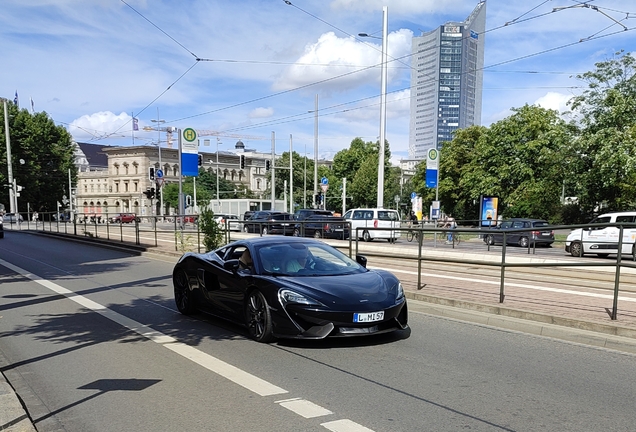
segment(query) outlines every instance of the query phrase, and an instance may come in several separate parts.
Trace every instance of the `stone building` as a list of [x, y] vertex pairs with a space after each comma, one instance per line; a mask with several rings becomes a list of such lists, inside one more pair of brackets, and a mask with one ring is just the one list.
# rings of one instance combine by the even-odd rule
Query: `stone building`
[[[98, 217], [105, 217], [109, 214], [128, 212], [143, 216], [149, 216], [160, 213], [157, 207], [153, 212], [151, 200], [143, 193], [157, 184], [149, 179], [149, 171], [151, 167], [162, 170], [165, 183], [178, 183], [180, 170], [177, 149], [161, 148], [161, 156], [156, 146], [110, 146], [82, 143], [78, 143], [75, 158], [79, 173], [74, 201], [74, 209], [78, 215], [88, 215]], [[268, 187], [265, 165], [272, 155], [244, 149], [240, 140], [236, 147], [236, 152], [200, 153], [202, 157], [202, 167], [212, 173], [216, 173], [218, 168], [219, 177], [238, 185], [242, 185], [263, 198]], [[164, 215], [177, 213], [177, 209], [165, 208]], [[240, 155], [245, 156], [245, 168], [240, 167]]]

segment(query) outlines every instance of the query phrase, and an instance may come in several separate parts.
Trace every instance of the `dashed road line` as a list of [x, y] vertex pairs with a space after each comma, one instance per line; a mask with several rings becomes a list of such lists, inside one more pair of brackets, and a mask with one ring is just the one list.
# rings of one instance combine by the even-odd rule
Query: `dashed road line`
[[[131, 319], [70, 290], [1, 259], [0, 264], [52, 291], [65, 297], [90, 310], [96, 312], [130, 330], [215, 373], [261, 396], [269, 396], [288, 393], [288, 391], [266, 381], [184, 343], [179, 342], [175, 338], [155, 330], [148, 326]], [[334, 414], [331, 411], [307, 400], [299, 398], [276, 401], [279, 405], [307, 419]], [[334, 432], [373, 432], [372, 430], [347, 419], [343, 419], [331, 422], [323, 423], [322, 426]]]

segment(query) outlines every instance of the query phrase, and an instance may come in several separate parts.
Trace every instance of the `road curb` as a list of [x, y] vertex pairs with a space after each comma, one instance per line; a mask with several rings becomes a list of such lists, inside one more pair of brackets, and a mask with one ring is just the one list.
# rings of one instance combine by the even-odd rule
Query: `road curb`
[[0, 430], [10, 432], [37, 432], [26, 410], [14, 389], [9, 383], [3, 373], [0, 373]]
[[451, 319], [470, 322], [515, 331], [558, 339], [581, 344], [611, 349], [624, 352], [636, 354], [636, 330], [629, 328], [577, 320], [528, 311], [444, 298], [411, 292], [405, 292], [405, 296], [409, 299], [409, 312], [419, 312]]

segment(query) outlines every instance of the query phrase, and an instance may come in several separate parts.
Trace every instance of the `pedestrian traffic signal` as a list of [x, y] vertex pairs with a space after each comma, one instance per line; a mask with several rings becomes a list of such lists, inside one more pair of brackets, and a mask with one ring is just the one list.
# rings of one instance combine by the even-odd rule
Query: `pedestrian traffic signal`
[[243, 155], [238, 156], [240, 157], [240, 168], [243, 169], [245, 168], [245, 156]]
[[266, 160], [265, 164], [266, 171], [269, 171], [270, 169], [270, 160]]
[[156, 180], [155, 179], [155, 169], [154, 167], [150, 167], [149, 170], [149, 179], [152, 181]]
[[203, 162], [203, 156], [200, 154], [198, 154], [198, 166], [202, 166]]

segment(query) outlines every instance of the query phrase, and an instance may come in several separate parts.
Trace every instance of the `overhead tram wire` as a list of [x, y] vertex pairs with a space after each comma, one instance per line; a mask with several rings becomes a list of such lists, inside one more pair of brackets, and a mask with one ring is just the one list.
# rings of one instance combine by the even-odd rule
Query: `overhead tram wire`
[[[217, 112], [255, 102], [327, 82], [372, 68], [379, 66], [377, 65], [366, 67], [361, 69], [295, 88], [265, 96], [237, 104], [178, 119], [170, 121], [180, 121]], [[615, 34], [615, 33], [602, 36], [594, 37], [584, 40], [528, 55], [484, 67], [481, 69], [486, 69], [508, 63], [531, 57], [570, 46], [579, 43]], [[547, 2], [543, 2], [514, 20], [501, 26], [486, 30], [485, 33], [499, 29], [513, 24], [517, 24], [542, 17], [555, 12], [554, 10], [550, 12], [532, 17], [522, 20], [518, 20]], [[124, 0], [120, 0], [125, 4], [180, 46], [196, 58], [197, 62], [204, 61], [220, 61], [218, 60], [202, 58], [197, 56], [129, 5]], [[285, 4], [290, 5], [346, 35], [353, 36], [357, 41], [358, 39], [354, 36], [293, 4], [288, 0], [283, 0]], [[156, 98], [153, 101], [158, 99], [178, 81], [177, 80]], [[390, 93], [411, 89], [413, 87], [407, 87]], [[414, 55], [411, 53], [400, 58], [406, 58]], [[400, 62], [412, 70], [412, 67], [400, 61]], [[143, 109], [145, 110], [153, 103], [151, 102]], [[279, 62], [260, 62], [263, 63], [281, 63]], [[353, 108], [358, 110], [366, 107]], [[251, 126], [245, 128], [248, 129], [254, 128]], [[400, 59], [394, 59], [392, 61], [399, 61]], [[344, 110], [340, 112], [352, 111], [350, 110]], [[193, 65], [186, 73], [194, 67]], [[186, 74], [184, 73], [179, 79], [180, 79]], [[233, 61], [238, 63], [241, 61]], [[230, 62], [230, 60], [224, 60]]]

